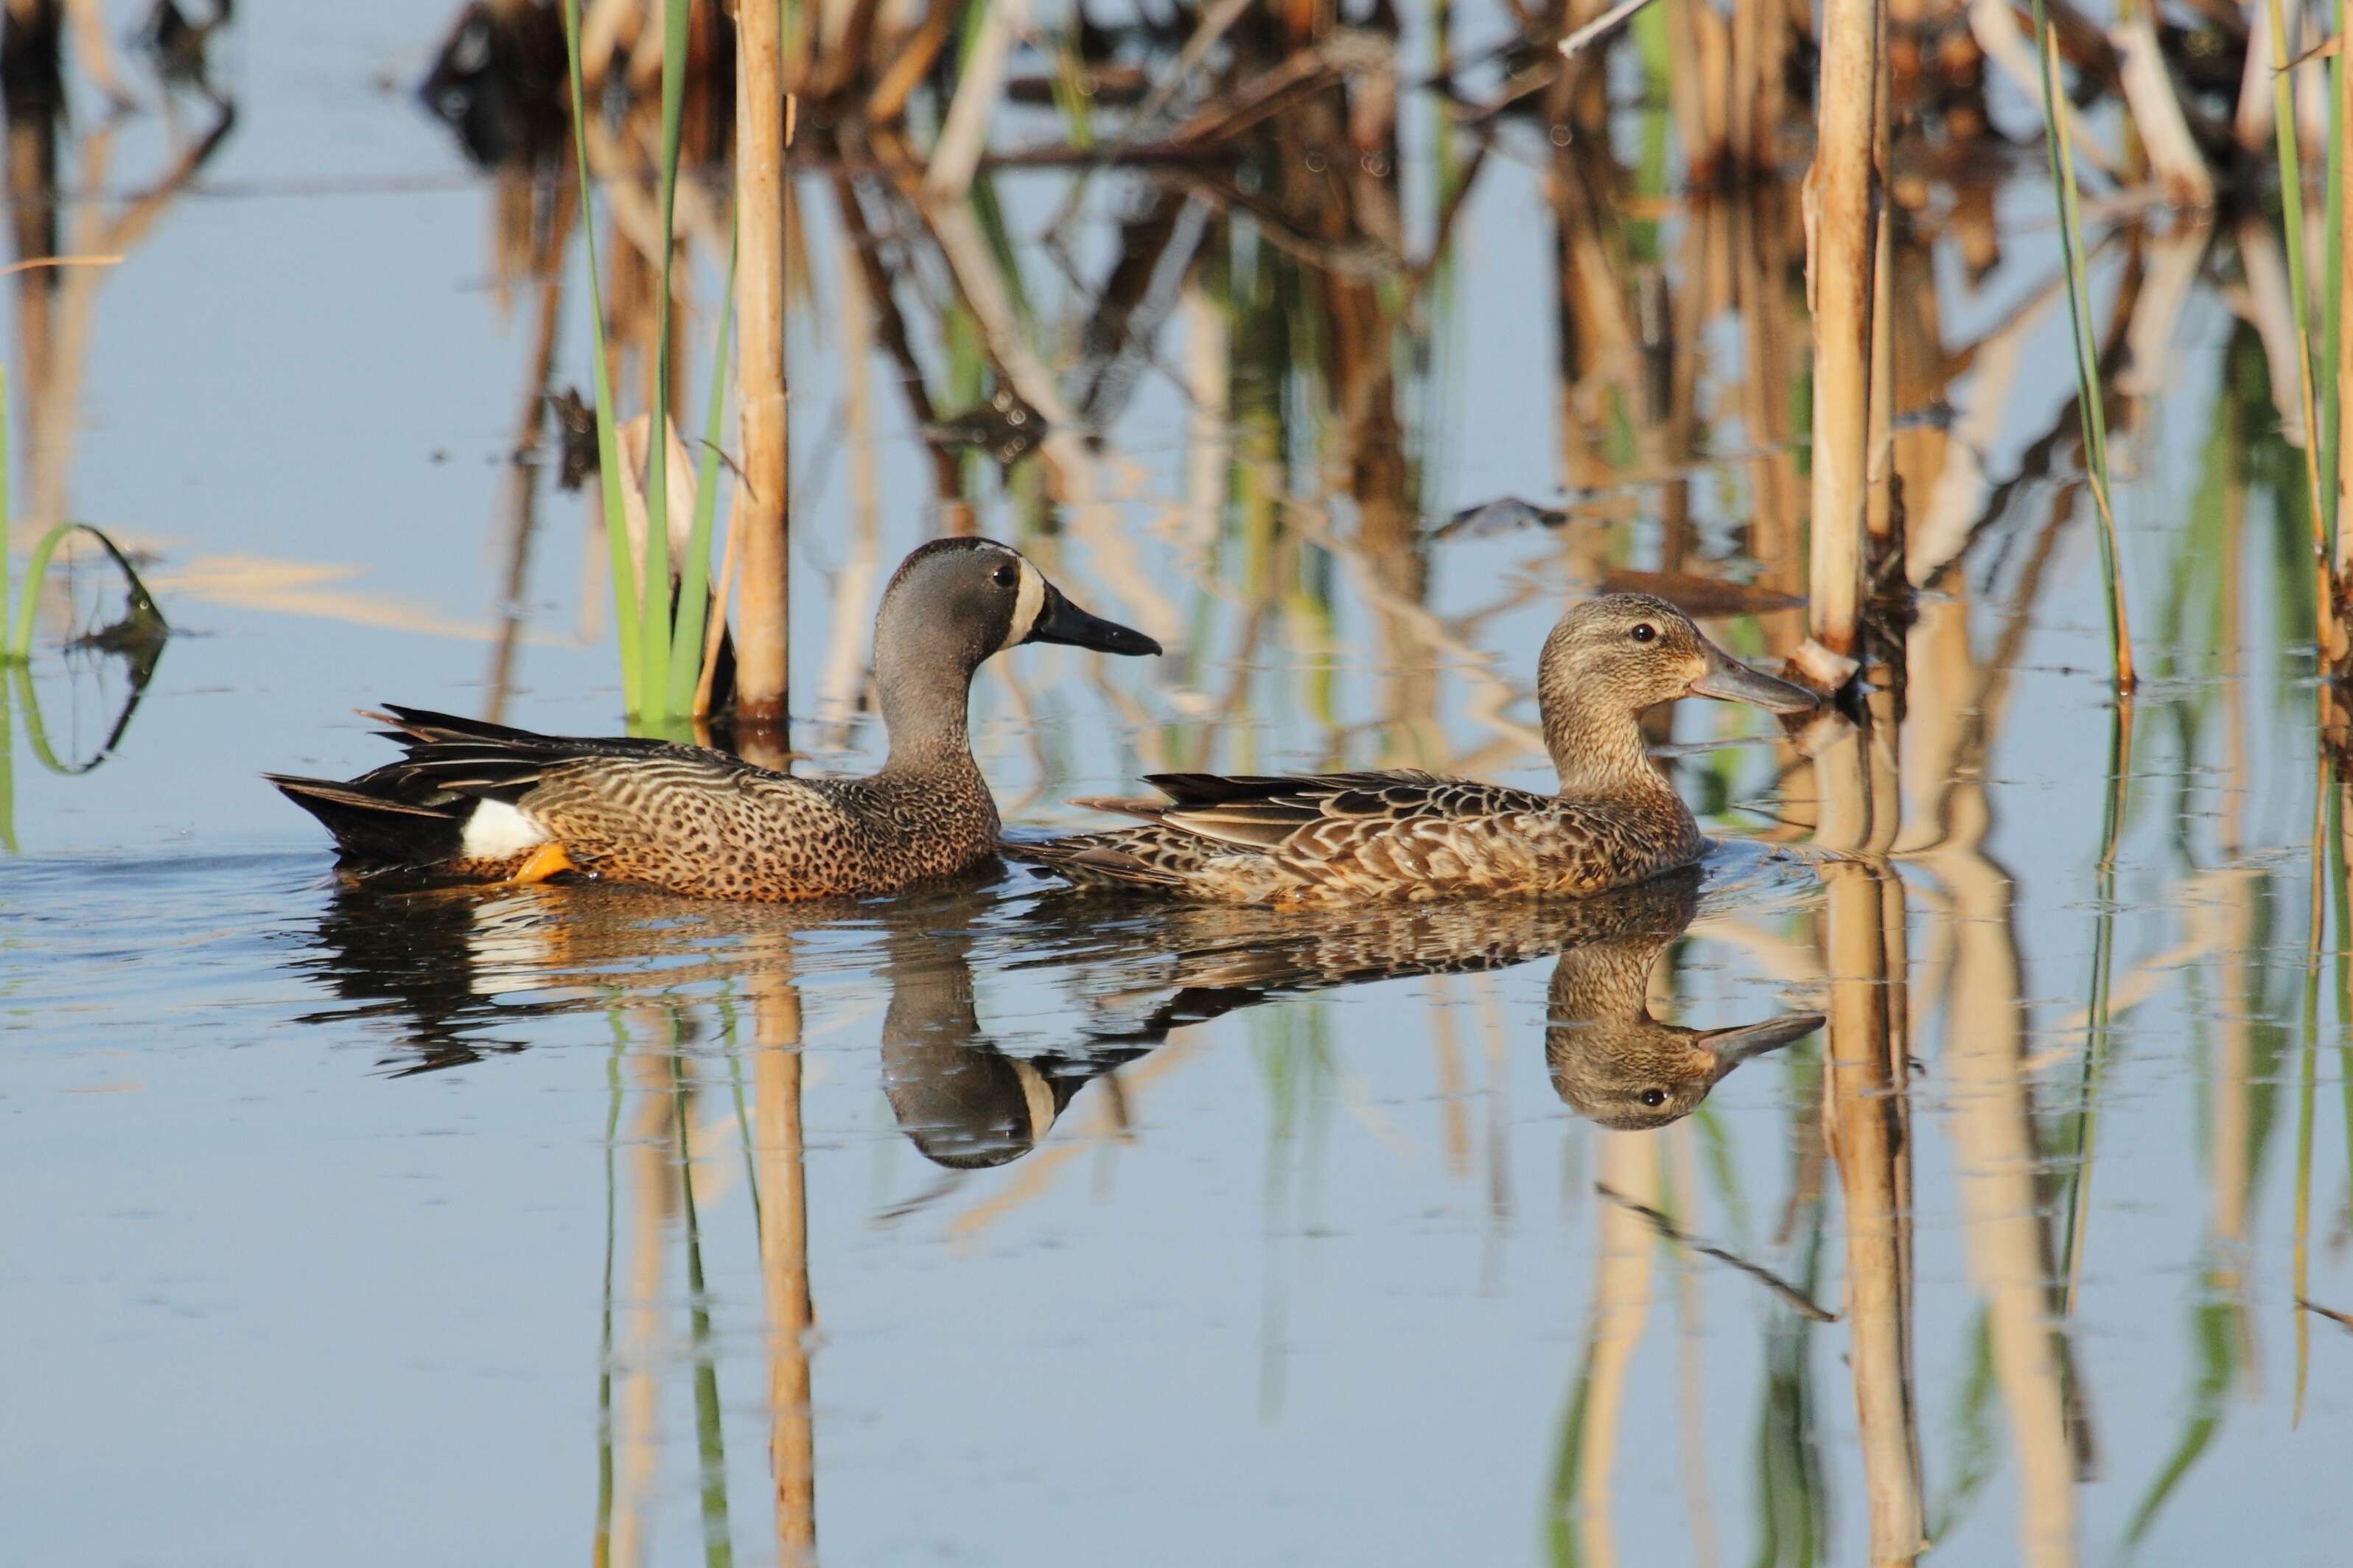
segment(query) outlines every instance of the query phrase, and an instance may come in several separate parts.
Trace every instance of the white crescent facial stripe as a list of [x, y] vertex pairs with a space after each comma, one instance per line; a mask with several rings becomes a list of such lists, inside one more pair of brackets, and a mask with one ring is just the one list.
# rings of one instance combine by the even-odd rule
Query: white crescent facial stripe
[[1020, 574], [1017, 600], [1005, 639], [999, 644], [999, 651], [1017, 646], [1030, 634], [1044, 606], [1046, 584], [1041, 574], [1024, 558], [1019, 563]]
[[467, 857], [486, 859], [501, 859], [519, 855], [546, 841], [552, 836], [516, 807], [501, 801], [487, 800], [481, 802], [469, 817], [461, 833], [461, 849]]

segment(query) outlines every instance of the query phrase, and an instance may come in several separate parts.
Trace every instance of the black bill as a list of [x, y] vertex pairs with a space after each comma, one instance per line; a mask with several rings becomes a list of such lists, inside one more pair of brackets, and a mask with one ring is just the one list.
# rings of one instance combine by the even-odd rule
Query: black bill
[[1811, 711], [1820, 704], [1817, 696], [1805, 688], [1753, 669], [1709, 644], [1706, 648], [1710, 668], [1689, 689], [1693, 695], [1749, 703], [1777, 713], [1799, 713]]
[[1788, 1014], [1765, 1022], [1704, 1032], [1699, 1038], [1717, 1057], [1719, 1077], [1740, 1063], [1796, 1042], [1821, 1028], [1825, 1020], [1820, 1013]]
[[1059, 643], [1115, 654], [1131, 656], [1159, 655], [1164, 651], [1156, 639], [1132, 628], [1101, 618], [1073, 605], [1059, 589], [1049, 584], [1044, 586], [1045, 601], [1024, 643]]

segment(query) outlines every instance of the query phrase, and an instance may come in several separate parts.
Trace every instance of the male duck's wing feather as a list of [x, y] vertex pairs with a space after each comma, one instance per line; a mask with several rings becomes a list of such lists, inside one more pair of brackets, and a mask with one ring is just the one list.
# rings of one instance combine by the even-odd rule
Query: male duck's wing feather
[[412, 785], [447, 794], [515, 803], [558, 773], [576, 775], [582, 772], [651, 770], [638, 777], [674, 773], [717, 782], [749, 773], [782, 779], [725, 752], [642, 737], [577, 737], [548, 735], [427, 710], [387, 704], [383, 711], [367, 714], [391, 727], [382, 733], [402, 745], [406, 756], [381, 773], [396, 773]]
[[706, 748], [682, 745], [651, 737], [613, 736], [588, 737], [551, 735], [403, 705], [386, 704], [385, 710], [364, 714], [391, 727], [384, 734], [415, 753], [422, 747], [473, 747], [491, 752], [543, 756], [559, 754], [567, 759], [586, 757], [661, 757], [686, 758], [743, 769], [753, 768], [732, 754]]

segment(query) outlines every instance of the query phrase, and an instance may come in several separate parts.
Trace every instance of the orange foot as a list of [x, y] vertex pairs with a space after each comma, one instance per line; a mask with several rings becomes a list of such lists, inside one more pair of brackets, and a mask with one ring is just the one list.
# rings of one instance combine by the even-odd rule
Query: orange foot
[[539, 846], [508, 881], [511, 886], [530, 886], [541, 883], [563, 872], [579, 870], [558, 842], [549, 841]]

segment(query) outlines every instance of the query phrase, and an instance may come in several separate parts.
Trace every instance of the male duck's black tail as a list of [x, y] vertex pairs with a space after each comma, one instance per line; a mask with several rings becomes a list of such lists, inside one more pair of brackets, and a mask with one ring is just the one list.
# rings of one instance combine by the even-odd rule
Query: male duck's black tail
[[420, 868], [448, 862], [461, 855], [465, 822], [479, 802], [444, 790], [432, 797], [406, 788], [411, 777], [406, 764], [395, 763], [345, 783], [265, 773], [263, 776], [293, 802], [315, 816], [332, 834], [340, 853], [339, 865], [354, 869]]
[[529, 788], [549, 764], [595, 750], [634, 750], [631, 741], [575, 742], [435, 711], [389, 705], [385, 711], [365, 714], [390, 726], [378, 733], [404, 746], [405, 758], [346, 782], [267, 773], [262, 775], [332, 834], [345, 868], [373, 870], [432, 868], [463, 858], [466, 826], [485, 799], [511, 800]]
[[346, 782], [264, 773], [280, 791], [320, 820], [335, 837], [343, 868], [357, 870], [419, 869], [463, 862], [480, 870], [490, 861], [515, 858], [489, 847], [469, 845], [467, 829], [488, 801], [511, 806], [538, 785], [550, 771], [584, 759], [670, 754], [744, 767], [734, 757], [638, 737], [557, 737], [425, 710], [386, 704], [385, 711], [364, 714], [389, 726], [378, 733], [404, 747], [404, 758]]

